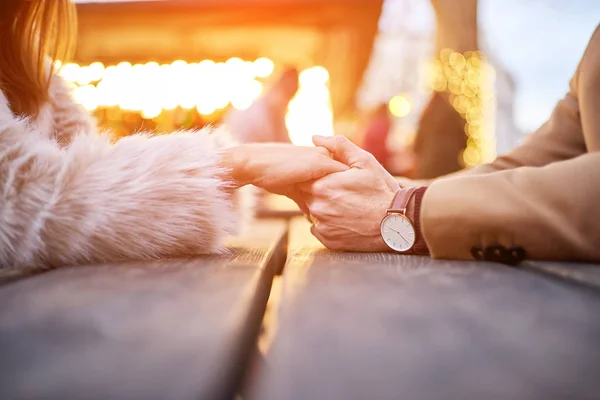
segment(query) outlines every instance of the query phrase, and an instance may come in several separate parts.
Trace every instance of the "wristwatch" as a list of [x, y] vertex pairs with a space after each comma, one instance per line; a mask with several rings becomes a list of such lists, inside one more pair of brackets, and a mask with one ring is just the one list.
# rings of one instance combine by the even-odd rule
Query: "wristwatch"
[[[406, 187], [397, 192], [392, 201], [391, 205], [381, 223], [380, 229], [381, 235], [384, 241], [389, 248], [397, 252], [408, 254], [429, 254], [427, 246], [422, 236], [420, 229], [420, 202], [427, 187]], [[414, 222], [406, 215], [408, 205], [413, 196], [415, 196]]]

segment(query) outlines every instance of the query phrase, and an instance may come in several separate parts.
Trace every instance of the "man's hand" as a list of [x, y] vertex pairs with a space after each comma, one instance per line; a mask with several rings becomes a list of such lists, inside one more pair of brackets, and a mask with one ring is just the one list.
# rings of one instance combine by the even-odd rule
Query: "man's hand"
[[315, 145], [324, 147], [339, 161], [349, 166], [349, 170], [330, 174], [313, 182], [299, 185], [304, 194], [304, 199], [309, 210], [314, 224], [310, 230], [325, 246], [333, 250], [348, 251], [384, 251], [388, 249], [380, 236], [380, 224], [395, 194], [400, 188], [396, 181], [377, 161], [371, 154], [361, 149], [342, 136], [330, 137], [314, 136], [313, 141]]

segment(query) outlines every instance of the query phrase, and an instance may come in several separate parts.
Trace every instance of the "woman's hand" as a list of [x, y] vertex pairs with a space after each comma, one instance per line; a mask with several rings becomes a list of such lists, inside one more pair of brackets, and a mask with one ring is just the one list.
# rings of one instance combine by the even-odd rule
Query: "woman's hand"
[[344, 164], [334, 160], [328, 150], [322, 147], [306, 147], [287, 144], [268, 143], [260, 144], [256, 143], [237, 146], [226, 149], [221, 152], [221, 165], [230, 171], [232, 178], [237, 185], [242, 186], [251, 184], [279, 194], [288, 194], [295, 184], [315, 180], [333, 173], [345, 171], [350, 168]]

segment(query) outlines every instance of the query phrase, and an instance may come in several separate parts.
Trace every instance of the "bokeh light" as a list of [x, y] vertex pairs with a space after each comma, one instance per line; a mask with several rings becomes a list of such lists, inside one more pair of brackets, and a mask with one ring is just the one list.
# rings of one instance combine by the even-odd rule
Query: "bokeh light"
[[410, 113], [412, 106], [411, 102], [407, 95], [397, 95], [392, 98], [389, 103], [389, 109], [392, 115], [397, 116], [395, 117], [401, 118], [405, 117]]
[[286, 126], [288, 130], [291, 142], [297, 145], [312, 146], [312, 135], [333, 136], [333, 115], [331, 103], [330, 92], [328, 87], [329, 73], [326, 69], [320, 66], [316, 66], [303, 70], [299, 75], [299, 89], [296, 95], [289, 104], [288, 111], [286, 118]]
[[[89, 112], [118, 107], [121, 111], [137, 113], [144, 119], [157, 120], [165, 111], [172, 112], [177, 109], [193, 110], [203, 117], [217, 117], [230, 106], [238, 110], [247, 110], [263, 93], [267, 78], [275, 72], [274, 61], [264, 57], [249, 62], [235, 56], [224, 62], [216, 62], [212, 60], [203, 60], [199, 62], [188, 62], [184, 60], [176, 60], [169, 64], [161, 64], [153, 61], [132, 65], [128, 60], [106, 66], [100, 62], [94, 62], [88, 65], [80, 65], [73, 63], [64, 64], [58, 73], [75, 87], [73, 94], [76, 101], [82, 104]], [[330, 73], [320, 65], [302, 70], [299, 75], [299, 90], [290, 103], [285, 118], [291, 141], [298, 145], [312, 145], [311, 138], [316, 134], [328, 136], [333, 135], [333, 116], [329, 86]]]
[[143, 118], [153, 119], [165, 110], [173, 110], [178, 107], [190, 110], [195, 108], [203, 115], [211, 115], [217, 110], [224, 109], [230, 104], [239, 109], [247, 109], [263, 92], [263, 84], [256, 79], [268, 76], [273, 72], [274, 63], [266, 58], [260, 58], [254, 62], [246, 61], [234, 56], [224, 63], [216, 63], [212, 60], [204, 60], [198, 63], [189, 63], [184, 60], [176, 60], [169, 64], [160, 65], [154, 61], [133, 65], [127, 61], [105, 67], [101, 62], [94, 62], [89, 65], [81, 65], [69, 63], [62, 66], [58, 73], [68, 82], [75, 85], [74, 97], [90, 111], [100, 107], [119, 107], [124, 110], [140, 112]]
[[312, 86], [316, 87], [319, 86], [326, 85], [329, 80], [329, 72], [325, 68], [318, 66], [310, 68], [303, 71], [299, 74], [299, 81], [301, 86], [309, 87]]
[[273, 61], [264, 57], [262, 57], [255, 60], [252, 65], [254, 70], [255, 77], [265, 78], [269, 76], [273, 73], [275, 65], [274, 65]]
[[432, 62], [428, 70], [432, 90], [439, 92], [448, 92], [450, 104], [466, 120], [465, 131], [468, 137], [466, 147], [462, 153], [460, 161], [468, 168], [485, 162], [489, 162], [495, 158], [494, 146], [489, 136], [483, 134], [485, 120], [484, 115], [486, 108], [494, 101], [490, 90], [483, 83], [493, 84], [495, 76], [495, 70], [487, 63], [484, 54], [478, 51], [472, 52], [460, 53], [444, 48], [440, 53], [438, 59]]

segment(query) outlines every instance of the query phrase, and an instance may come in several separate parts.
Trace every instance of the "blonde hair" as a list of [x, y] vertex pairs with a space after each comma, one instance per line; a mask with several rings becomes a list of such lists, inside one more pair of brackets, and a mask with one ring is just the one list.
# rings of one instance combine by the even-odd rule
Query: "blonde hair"
[[8, 100], [14, 113], [21, 115], [36, 115], [42, 104], [48, 100], [50, 77], [55, 71], [54, 61], [68, 59], [73, 49], [77, 25], [75, 6], [68, 0], [0, 0], [0, 88]]

